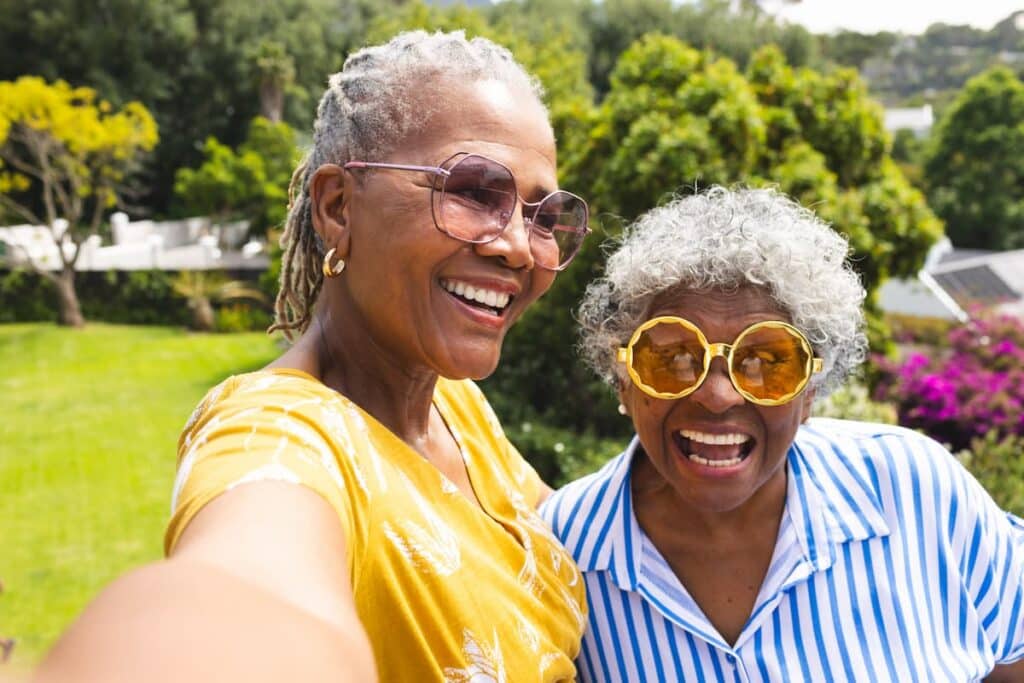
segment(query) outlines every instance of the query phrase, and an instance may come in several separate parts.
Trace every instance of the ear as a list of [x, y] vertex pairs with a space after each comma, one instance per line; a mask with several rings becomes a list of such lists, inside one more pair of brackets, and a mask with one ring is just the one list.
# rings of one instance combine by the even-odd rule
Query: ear
[[625, 413], [628, 417], [628, 395], [627, 388], [629, 381], [627, 378], [623, 377], [623, 373], [617, 370], [615, 373], [614, 386], [619, 405], [625, 407], [627, 412]]
[[351, 175], [340, 166], [335, 164], [324, 164], [316, 170], [309, 184], [309, 193], [311, 205], [311, 214], [313, 226], [327, 249], [335, 248], [339, 257], [347, 258], [349, 250], [349, 199], [351, 195]]
[[817, 392], [813, 389], [807, 389], [800, 398], [801, 404], [801, 415], [800, 422], [804, 423], [811, 417], [814, 400]]

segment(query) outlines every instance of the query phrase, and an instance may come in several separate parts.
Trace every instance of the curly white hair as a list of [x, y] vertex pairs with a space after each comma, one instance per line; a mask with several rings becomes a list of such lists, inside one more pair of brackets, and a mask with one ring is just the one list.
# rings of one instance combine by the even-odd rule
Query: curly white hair
[[616, 386], [616, 350], [627, 343], [635, 328], [646, 319], [652, 302], [658, 295], [673, 290], [735, 289], [748, 286], [764, 288], [796, 327], [806, 335], [817, 355], [824, 359], [824, 371], [813, 378], [812, 385], [820, 399], [839, 386], [864, 358], [867, 350], [863, 314], [864, 288], [848, 261], [849, 247], [847, 240], [807, 209], [775, 189], [731, 189], [715, 186], [702, 193], [679, 198], [647, 212], [625, 230], [617, 247], [608, 257], [605, 274], [588, 287], [579, 310], [582, 355], [605, 381]]

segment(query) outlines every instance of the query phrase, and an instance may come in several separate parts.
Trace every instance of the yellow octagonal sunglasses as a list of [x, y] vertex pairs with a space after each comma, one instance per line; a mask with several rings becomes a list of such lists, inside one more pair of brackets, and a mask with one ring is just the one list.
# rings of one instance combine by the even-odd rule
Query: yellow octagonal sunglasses
[[798, 329], [783, 321], [764, 321], [753, 324], [743, 330], [732, 344], [709, 343], [701, 330], [689, 320], [674, 316], [658, 316], [645, 322], [636, 329], [627, 346], [618, 349], [617, 360], [625, 364], [632, 382], [649, 396], [665, 399], [676, 399], [689, 395], [698, 389], [706, 379], [713, 359], [718, 356], [725, 358], [730, 380], [738, 393], [755, 404], [770, 406], [785, 404], [801, 394], [813, 374], [822, 371], [823, 359], [814, 356], [809, 342]]

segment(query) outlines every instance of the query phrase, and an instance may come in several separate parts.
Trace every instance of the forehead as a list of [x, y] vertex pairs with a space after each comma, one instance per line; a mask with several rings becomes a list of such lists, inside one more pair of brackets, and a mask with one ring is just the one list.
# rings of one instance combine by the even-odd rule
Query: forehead
[[743, 286], [735, 289], [705, 289], [699, 290], [680, 288], [664, 292], [655, 297], [648, 312], [647, 318], [663, 315], [672, 315], [685, 318], [705, 329], [706, 333], [712, 330], [737, 333], [750, 324], [765, 320], [780, 320], [791, 323], [791, 316], [772, 297], [768, 289], [752, 286]]
[[459, 151], [474, 152], [490, 156], [508, 165], [517, 176], [528, 171], [530, 166], [539, 167], [544, 174], [553, 176], [556, 160], [554, 135], [545, 111], [532, 92], [522, 87], [510, 86], [497, 80], [484, 80], [467, 83], [447, 83], [442, 78], [418, 92], [416, 106], [424, 112], [423, 122], [394, 153], [407, 159], [410, 153], [419, 155], [421, 163], [437, 163]]

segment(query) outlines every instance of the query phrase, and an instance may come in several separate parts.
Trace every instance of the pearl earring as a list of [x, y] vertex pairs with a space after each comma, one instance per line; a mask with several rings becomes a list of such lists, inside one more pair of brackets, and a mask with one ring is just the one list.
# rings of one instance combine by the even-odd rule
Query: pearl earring
[[624, 416], [628, 414], [627, 410], [624, 404], [620, 403], [617, 410], [619, 414]]

